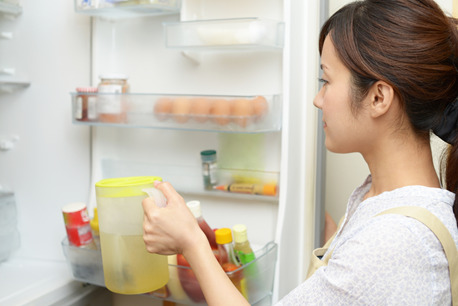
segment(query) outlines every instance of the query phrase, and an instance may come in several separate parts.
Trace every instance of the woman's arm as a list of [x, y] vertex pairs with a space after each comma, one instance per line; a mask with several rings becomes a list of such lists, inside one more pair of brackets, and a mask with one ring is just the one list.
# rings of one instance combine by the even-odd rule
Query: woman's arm
[[207, 302], [210, 305], [249, 305], [245, 298], [236, 288], [225, 273], [216, 259], [211, 249], [208, 241], [183, 199], [173, 188], [169, 183], [157, 183], [156, 188], [162, 191], [167, 199], [167, 206], [163, 208], [157, 207], [153, 200], [149, 198], [143, 200], [144, 218], [143, 229], [144, 227], [144, 240], [146, 248], [149, 252], [167, 255], [181, 253], [186, 258], [198, 280]]

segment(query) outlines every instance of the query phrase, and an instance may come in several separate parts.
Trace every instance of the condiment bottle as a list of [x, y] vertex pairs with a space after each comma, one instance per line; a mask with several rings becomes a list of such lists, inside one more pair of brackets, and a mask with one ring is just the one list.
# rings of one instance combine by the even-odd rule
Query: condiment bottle
[[115, 123], [124, 123], [126, 120], [126, 114], [127, 103], [126, 98], [121, 94], [125, 94], [130, 91], [130, 87], [127, 81], [128, 76], [121, 74], [103, 74], [99, 76], [101, 80], [98, 86], [99, 97], [97, 110], [98, 112], [100, 122]]
[[227, 228], [220, 228], [215, 231], [216, 243], [217, 241], [219, 252], [227, 251], [227, 258], [222, 258], [220, 262], [221, 266], [238, 290], [247, 298], [246, 282], [244, 281], [243, 272], [240, 268], [240, 262], [235, 253], [232, 243], [232, 236], [231, 229]]
[[232, 229], [234, 236], [234, 250], [241, 263], [244, 267], [243, 269], [244, 277], [241, 281], [241, 288], [245, 290], [244, 293], [245, 297], [247, 297], [254, 292], [258, 292], [260, 288], [261, 280], [259, 277], [259, 270], [256, 262], [253, 262], [256, 258], [249, 241], [247, 235], [247, 227], [243, 224], [235, 224]]
[[95, 121], [97, 118], [97, 108], [96, 110], [97, 102], [97, 97], [98, 87], [79, 87], [75, 89], [77, 93], [76, 99], [76, 103], [74, 112], [75, 119], [79, 121]]
[[236, 256], [232, 243], [232, 233], [230, 229], [228, 228], [220, 228], [215, 231], [216, 244], [217, 242], [218, 246], [218, 249], [222, 251], [220, 252], [225, 252], [227, 253], [227, 257], [223, 258], [221, 258], [220, 264], [222, 265], [226, 263], [230, 263], [236, 265], [236, 266], [240, 266], [240, 264], [239, 260]]
[[199, 225], [202, 230], [206, 236], [209, 242], [212, 249], [216, 249], [219, 247], [218, 246], [216, 242], [215, 233], [211, 228], [203, 217], [202, 214], [201, 205], [200, 201], [194, 200], [195, 201], [190, 201], [186, 203], [187, 206], [190, 210], [198, 222]]
[[216, 157], [216, 151], [214, 150], [205, 150], [200, 152], [202, 163], [202, 169], [203, 181], [205, 190], [212, 190], [214, 185], [215, 186], [217, 182], [216, 173], [217, 168]]
[[247, 235], [247, 227], [243, 224], [236, 224], [232, 228], [234, 236], [234, 249], [237, 256], [240, 260], [241, 264], [247, 264], [255, 259], [255, 255], [248, 240]]

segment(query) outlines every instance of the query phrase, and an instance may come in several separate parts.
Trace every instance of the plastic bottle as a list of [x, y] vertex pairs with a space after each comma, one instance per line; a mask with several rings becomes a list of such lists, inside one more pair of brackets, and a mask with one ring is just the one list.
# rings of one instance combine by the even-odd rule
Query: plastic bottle
[[216, 242], [215, 233], [211, 228], [203, 217], [202, 214], [201, 205], [200, 201], [194, 200], [195, 201], [190, 201], [186, 203], [188, 208], [190, 209], [197, 221], [200, 227], [205, 234], [209, 242], [212, 249], [217, 249], [218, 247]]
[[237, 224], [232, 227], [234, 238], [234, 249], [236, 254], [244, 267], [244, 277], [241, 282], [242, 288], [246, 288], [246, 295], [247, 297], [255, 295], [259, 290], [260, 284], [262, 283], [259, 277], [259, 271], [255, 261], [256, 258], [249, 241], [247, 235], [247, 227], [243, 224]]
[[[196, 277], [191, 269], [183, 268], [184, 267], [191, 267], [187, 261], [182, 254], [177, 254], [177, 265], [180, 267], [177, 267], [180, 283], [183, 289], [191, 300], [196, 303], [200, 303], [205, 301], [204, 296]], [[227, 258], [226, 252], [218, 250], [218, 246], [216, 242], [215, 233], [208, 224], [202, 215], [201, 205], [200, 201], [194, 200], [196, 201], [190, 201], [186, 203], [188, 207], [193, 214], [197, 221], [202, 231], [203, 231], [207, 238], [214, 254], [216, 258], [220, 261], [222, 257]]]
[[221, 258], [220, 264], [222, 265], [226, 263], [230, 263], [236, 265], [236, 266], [240, 266], [240, 262], [236, 256], [232, 243], [232, 233], [230, 229], [228, 228], [220, 228], [215, 231], [216, 244], [217, 242], [218, 246], [218, 249], [222, 251], [220, 252], [225, 252], [227, 253], [227, 257], [223, 258]]
[[240, 260], [241, 264], [247, 264], [255, 259], [255, 255], [248, 240], [247, 233], [247, 227], [243, 224], [235, 224], [232, 229], [234, 234], [234, 249], [236, 254]]
[[232, 236], [231, 229], [227, 228], [222, 228], [215, 231], [216, 241], [218, 245], [220, 252], [227, 251], [227, 258], [222, 258], [220, 262], [223, 269], [236, 287], [244, 296], [244, 297], [248, 299], [248, 296], [246, 286], [243, 275], [243, 270], [239, 269], [241, 265], [239, 260], [236, 255], [232, 243]]

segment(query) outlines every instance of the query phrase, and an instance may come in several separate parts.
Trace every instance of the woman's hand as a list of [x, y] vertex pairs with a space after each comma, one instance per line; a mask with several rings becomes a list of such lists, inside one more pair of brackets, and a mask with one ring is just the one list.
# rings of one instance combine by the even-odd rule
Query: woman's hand
[[193, 244], [200, 242], [206, 237], [200, 229], [196, 220], [186, 205], [184, 200], [168, 182], [157, 182], [154, 186], [161, 191], [167, 199], [167, 207], [157, 207], [153, 199], [147, 198], [142, 201], [144, 212], [144, 220], [143, 225], [144, 233], [143, 238], [148, 252], [166, 255], [176, 254], [192, 248]]
[[191, 266], [203, 292], [208, 305], [228, 306], [237, 305], [249, 305], [247, 301], [237, 289], [223, 270], [216, 258], [204, 233], [200, 228], [195, 218], [186, 205], [184, 200], [173, 188], [168, 182], [163, 183], [155, 183], [155, 187], [161, 191], [167, 199], [167, 206], [160, 208], [156, 206], [153, 199], [149, 198], [144, 199], [142, 203], [144, 211], [143, 236], [146, 248], [149, 252], [165, 255], [169, 255], [179, 253], [183, 254]]

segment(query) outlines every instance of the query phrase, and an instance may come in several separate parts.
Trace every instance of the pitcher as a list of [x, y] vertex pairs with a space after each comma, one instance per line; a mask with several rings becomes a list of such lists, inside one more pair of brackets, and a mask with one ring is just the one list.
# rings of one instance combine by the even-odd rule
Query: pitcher
[[98, 212], [101, 248], [104, 274], [106, 287], [113, 292], [124, 294], [139, 294], [153, 291], [165, 285], [169, 280], [167, 256], [148, 253], [143, 242], [143, 215], [142, 200], [148, 196], [143, 190], [153, 188], [156, 180], [162, 181], [161, 177], [144, 176], [142, 177], [132, 177], [105, 179], [95, 183]]

